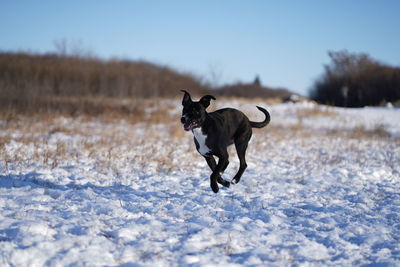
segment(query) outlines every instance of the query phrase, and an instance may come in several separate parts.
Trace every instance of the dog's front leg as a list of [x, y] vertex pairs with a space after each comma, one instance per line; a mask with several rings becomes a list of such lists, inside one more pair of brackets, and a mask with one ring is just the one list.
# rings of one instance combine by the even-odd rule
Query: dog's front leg
[[[221, 174], [226, 168], [227, 167], [229, 163], [228, 158], [228, 153], [226, 152], [227, 153], [223, 153], [223, 155], [219, 156], [219, 160], [210, 177], [210, 185], [214, 193], [218, 193], [219, 189], [217, 182], [221, 184], [226, 187], [227, 187], [231, 186], [229, 182], [222, 179]], [[215, 165], [215, 161], [212, 157], [210, 169], [213, 164], [212, 162], [213, 160]]]
[[[207, 156], [203, 157], [205, 158], [208, 165], [212, 171], [214, 174], [214, 172], [217, 167], [216, 161], [215, 160], [213, 156]], [[221, 175], [221, 171], [217, 177], [216, 176], [216, 181], [220, 184], [226, 187], [229, 187], [230, 185], [230, 183], [222, 178]], [[222, 172], [224, 171], [229, 163], [230, 162], [226, 161], [225, 165], [222, 170]]]
[[213, 173], [217, 165], [215, 160], [213, 156], [204, 156], [205, 159], [208, 165], [212, 171]]
[[208, 165], [212, 171], [212, 173], [210, 177], [210, 186], [215, 194], [216, 193], [219, 191], [219, 186], [218, 188], [217, 182], [219, 175], [217, 176], [215, 175], [215, 171], [217, 167], [216, 161], [215, 160], [213, 156], [204, 156], [205, 159]]
[[211, 187], [213, 192], [216, 193], [218, 193], [219, 189], [219, 187], [217, 183], [217, 179], [219, 175], [215, 174], [215, 172], [213, 172], [210, 177], [210, 187]]

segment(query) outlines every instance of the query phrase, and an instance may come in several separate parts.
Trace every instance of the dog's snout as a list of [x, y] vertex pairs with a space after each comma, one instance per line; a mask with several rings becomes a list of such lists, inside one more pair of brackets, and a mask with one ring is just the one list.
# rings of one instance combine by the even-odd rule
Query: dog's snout
[[182, 116], [184, 117], [181, 117], [181, 123], [186, 123], [186, 117]]

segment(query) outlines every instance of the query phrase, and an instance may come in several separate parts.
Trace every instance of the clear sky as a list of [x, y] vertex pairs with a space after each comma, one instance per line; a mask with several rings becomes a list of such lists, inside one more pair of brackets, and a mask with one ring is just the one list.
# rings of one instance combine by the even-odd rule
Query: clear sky
[[102, 58], [107, 59], [115, 57], [135, 60], [139, 59], [170, 66], [179, 71], [189, 72], [218, 84], [224, 84], [238, 81], [251, 82], [258, 74], [264, 86], [283, 87], [305, 95], [308, 90], [323, 71], [323, 65], [329, 63], [327, 52], [346, 49], [351, 52], [361, 52], [368, 53], [374, 58], [391, 65], [400, 66], [400, 0], [336, 0], [326, 1], [318, 0], [290, 1], [222, 0], [182, 1], [168, 0], [162, 1], [146, 0], [116, 1], [52, 0], [46, 1], [0, 0], [0, 51], [29, 51], [37, 53], [56, 52], [55, 41], [66, 40], [70, 47], [83, 48]]

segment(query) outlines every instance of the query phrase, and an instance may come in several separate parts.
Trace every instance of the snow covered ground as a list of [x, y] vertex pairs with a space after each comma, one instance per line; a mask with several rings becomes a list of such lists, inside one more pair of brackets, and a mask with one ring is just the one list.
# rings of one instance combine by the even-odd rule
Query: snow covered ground
[[[253, 120], [263, 119], [254, 105], [266, 106], [273, 120], [267, 128], [256, 130], [247, 152], [248, 168], [239, 183], [214, 194], [209, 187], [209, 170], [203, 158], [196, 153], [191, 133], [185, 133], [179, 123], [181, 101], [165, 100], [159, 104], [171, 106], [164, 123], [132, 123], [128, 120], [107, 120], [100, 118], [23, 118], [0, 122], [0, 266], [264, 266], [346, 266], [353, 265], [400, 266], [400, 110], [391, 108], [344, 109], [318, 106], [311, 104], [290, 104], [268, 105], [255, 101], [247, 102], [235, 100], [216, 101], [216, 107], [234, 107], [243, 110]], [[239, 163], [232, 148], [229, 166], [223, 177], [230, 180], [236, 172]]]

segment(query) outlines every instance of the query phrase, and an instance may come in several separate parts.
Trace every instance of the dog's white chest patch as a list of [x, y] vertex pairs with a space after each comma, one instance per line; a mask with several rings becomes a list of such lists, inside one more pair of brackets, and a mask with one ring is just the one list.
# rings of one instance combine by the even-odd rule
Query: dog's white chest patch
[[211, 150], [207, 147], [206, 142], [207, 135], [203, 134], [201, 128], [194, 128], [192, 131], [196, 140], [199, 145], [199, 146], [198, 150], [201, 155], [206, 156]]

